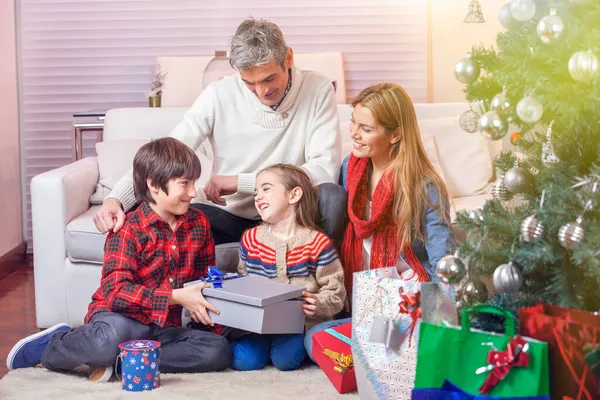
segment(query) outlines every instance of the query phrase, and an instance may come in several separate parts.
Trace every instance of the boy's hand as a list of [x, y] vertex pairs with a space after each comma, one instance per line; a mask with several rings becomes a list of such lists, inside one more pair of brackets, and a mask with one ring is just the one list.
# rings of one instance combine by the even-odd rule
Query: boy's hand
[[302, 307], [304, 312], [306, 316], [310, 317], [314, 316], [318, 305], [318, 299], [316, 295], [308, 292], [304, 290], [302, 298], [305, 302]]
[[210, 318], [207, 309], [217, 314], [221, 314], [219, 310], [205, 299], [202, 293], [202, 289], [209, 286], [205, 283], [200, 281], [200, 283], [192, 285], [179, 289], [174, 289], [171, 298], [171, 304], [180, 304], [189, 312], [193, 321], [202, 323], [205, 325], [214, 326], [214, 324]]

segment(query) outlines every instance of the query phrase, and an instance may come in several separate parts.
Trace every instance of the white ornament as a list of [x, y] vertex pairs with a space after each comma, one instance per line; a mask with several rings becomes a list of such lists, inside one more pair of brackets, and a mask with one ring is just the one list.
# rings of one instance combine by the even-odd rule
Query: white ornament
[[544, 17], [538, 22], [537, 29], [538, 36], [539, 36], [543, 43], [547, 44], [557, 39], [561, 36], [564, 31], [565, 26], [560, 16], [556, 15], [556, 11], [557, 10], [553, 9], [550, 11], [550, 15]]
[[518, 117], [524, 122], [529, 123], [533, 123], [537, 122], [542, 118], [543, 114], [543, 107], [541, 103], [535, 98], [531, 96], [527, 96], [520, 100], [517, 105], [516, 112]]
[[535, 15], [536, 9], [536, 3], [532, 0], [513, 0], [510, 5], [510, 10], [511, 16], [515, 19], [519, 21], [527, 21], [531, 19]]
[[568, 64], [568, 70], [573, 79], [580, 82], [588, 82], [594, 79], [598, 74], [600, 67], [600, 61], [593, 51], [589, 50], [585, 51], [580, 51], [573, 54], [570, 58]]

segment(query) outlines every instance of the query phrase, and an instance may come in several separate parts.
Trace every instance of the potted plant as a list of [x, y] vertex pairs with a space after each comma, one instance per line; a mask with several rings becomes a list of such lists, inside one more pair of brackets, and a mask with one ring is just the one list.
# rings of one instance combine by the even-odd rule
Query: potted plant
[[161, 107], [161, 98], [162, 86], [164, 82], [164, 78], [166, 77], [167, 73], [161, 70], [160, 64], [157, 64], [153, 69], [153, 74], [151, 83], [150, 92], [147, 92], [146, 95], [149, 101], [149, 107]]

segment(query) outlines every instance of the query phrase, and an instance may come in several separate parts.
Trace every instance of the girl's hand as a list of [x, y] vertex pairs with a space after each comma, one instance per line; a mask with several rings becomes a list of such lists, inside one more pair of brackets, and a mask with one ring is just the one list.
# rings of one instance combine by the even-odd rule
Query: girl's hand
[[318, 305], [318, 299], [316, 295], [308, 292], [304, 290], [302, 298], [305, 302], [302, 307], [304, 312], [306, 316], [310, 317], [314, 316]]

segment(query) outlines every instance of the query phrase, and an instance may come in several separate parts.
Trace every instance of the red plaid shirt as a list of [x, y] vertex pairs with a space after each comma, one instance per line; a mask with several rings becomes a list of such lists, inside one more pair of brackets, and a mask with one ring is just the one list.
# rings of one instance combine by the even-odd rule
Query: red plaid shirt
[[109, 233], [106, 239], [104, 261], [100, 286], [94, 294], [85, 319], [86, 324], [95, 313], [103, 311], [115, 312], [145, 324], [181, 326], [181, 305], [168, 305], [173, 289], [182, 288], [185, 282], [193, 281], [206, 276], [207, 267], [215, 264], [214, 243], [207, 218], [199, 211], [192, 208], [178, 219], [175, 233], [154, 211], [147, 202], [142, 202], [136, 210], [127, 215], [125, 224], [118, 233]]

